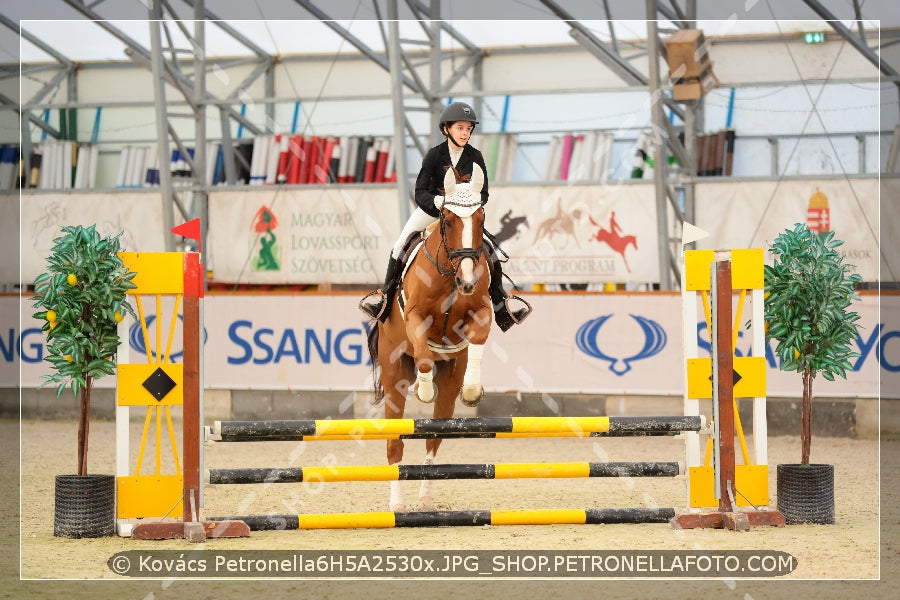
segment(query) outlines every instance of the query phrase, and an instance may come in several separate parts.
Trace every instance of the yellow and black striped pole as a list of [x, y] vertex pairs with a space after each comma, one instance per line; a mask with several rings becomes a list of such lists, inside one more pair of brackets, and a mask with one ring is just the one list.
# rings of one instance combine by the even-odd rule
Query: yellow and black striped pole
[[240, 516], [221, 517], [222, 520], [244, 521], [252, 531], [270, 530], [330, 529], [417, 527], [528, 525], [667, 523], [675, 514], [674, 508], [591, 508], [587, 509], [542, 509], [396, 512], [333, 513]]
[[673, 435], [686, 431], [699, 431], [703, 423], [700, 416], [651, 417], [482, 417], [439, 419], [385, 419], [216, 421], [211, 430], [209, 438], [219, 441], [297, 441], [321, 438], [332, 439], [376, 439], [381, 436], [418, 437], [467, 436], [484, 437], [523, 437], [551, 435], [585, 437], [597, 434], [614, 435]]
[[243, 484], [321, 482], [424, 480], [479, 479], [566, 478], [627, 477], [673, 477], [679, 474], [678, 462], [567, 462], [560, 463], [441, 464], [425, 465], [402, 464], [370, 466], [322, 466], [304, 467], [209, 469], [206, 473], [206, 481], [211, 484]]

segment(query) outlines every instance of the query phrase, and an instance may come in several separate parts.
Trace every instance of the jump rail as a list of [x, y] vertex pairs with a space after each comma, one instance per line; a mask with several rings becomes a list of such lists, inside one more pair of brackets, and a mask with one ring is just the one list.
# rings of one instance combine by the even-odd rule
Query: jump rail
[[453, 464], [419, 465], [345, 466], [311, 467], [263, 468], [209, 469], [206, 473], [206, 483], [215, 484], [299, 483], [305, 481], [326, 482], [419, 480], [482, 479], [559, 478], [612, 477], [674, 477], [680, 473], [678, 462], [570, 462], [566, 463]]
[[416, 527], [528, 525], [578, 524], [666, 523], [675, 516], [675, 508], [590, 508], [584, 509], [481, 510], [459, 511], [334, 513], [210, 517], [210, 520], [236, 520], [245, 522], [252, 531], [271, 530], [324, 529]]
[[368, 419], [312, 420], [232, 421], [216, 421], [208, 433], [208, 439], [216, 441], [299, 441], [319, 439], [386, 439], [379, 436], [474, 437], [491, 437], [514, 436], [518, 437], [561, 436], [587, 437], [595, 434], [617, 436], [674, 435], [689, 431], [701, 431], [705, 426], [704, 416], [624, 417], [605, 417], [474, 417], [442, 419]]

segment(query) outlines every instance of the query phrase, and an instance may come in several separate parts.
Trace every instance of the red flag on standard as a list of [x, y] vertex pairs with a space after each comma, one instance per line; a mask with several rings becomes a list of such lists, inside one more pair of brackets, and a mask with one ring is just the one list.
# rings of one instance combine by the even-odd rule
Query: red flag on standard
[[197, 218], [172, 228], [172, 233], [190, 239], [198, 241], [198, 250], [202, 250], [201, 246], [201, 234], [200, 219]]

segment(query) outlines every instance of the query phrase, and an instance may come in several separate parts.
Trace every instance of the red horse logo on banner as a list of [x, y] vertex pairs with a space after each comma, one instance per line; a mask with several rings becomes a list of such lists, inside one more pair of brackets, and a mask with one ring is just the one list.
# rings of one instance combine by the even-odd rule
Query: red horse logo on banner
[[621, 236], [622, 230], [615, 219], [615, 212], [612, 212], [609, 224], [609, 230], [605, 229], [599, 224], [589, 215], [590, 222], [599, 229], [589, 240], [605, 243], [623, 258], [624, 263], [628, 272], [632, 273], [624, 253], [629, 245], [633, 246], [636, 251], [638, 247], [636, 240], [636, 236], [632, 235]]

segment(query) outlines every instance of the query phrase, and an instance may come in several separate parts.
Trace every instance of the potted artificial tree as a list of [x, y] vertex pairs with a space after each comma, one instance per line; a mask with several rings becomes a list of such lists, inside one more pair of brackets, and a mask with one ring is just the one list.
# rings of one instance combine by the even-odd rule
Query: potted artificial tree
[[826, 380], [833, 381], [836, 376], [844, 377], [852, 366], [850, 360], [860, 354], [851, 351], [851, 344], [858, 336], [857, 322], [860, 316], [848, 308], [857, 297], [854, 285], [862, 279], [859, 275], [850, 273], [851, 266], [844, 264], [840, 253], [836, 250], [843, 242], [834, 238], [834, 232], [813, 233], [805, 224], [798, 223], [778, 236], [769, 248], [775, 259], [771, 266], [765, 266], [765, 300], [766, 341], [776, 340], [775, 353], [781, 360], [780, 370], [800, 372], [802, 378], [801, 429], [801, 463], [777, 465], [777, 508], [785, 517], [787, 523], [834, 523], [834, 487], [833, 464], [810, 464], [811, 429], [813, 402], [812, 383], [819, 372]]
[[56, 476], [54, 535], [65, 537], [97, 537], [114, 534], [115, 516], [115, 477], [111, 475], [88, 475], [87, 460], [91, 392], [94, 380], [115, 372], [115, 355], [120, 342], [116, 325], [126, 313], [134, 317], [134, 311], [125, 300], [126, 291], [137, 287], [132, 283], [135, 273], [127, 270], [119, 256], [119, 236], [101, 237], [94, 227], [68, 226], [62, 228], [63, 235], [55, 239], [48, 261], [48, 269], [35, 279], [34, 317], [45, 321], [41, 329], [47, 333], [46, 358], [56, 372], [45, 376], [44, 385], [55, 384], [58, 398], [68, 385], [80, 402], [78, 440], [77, 474]]

